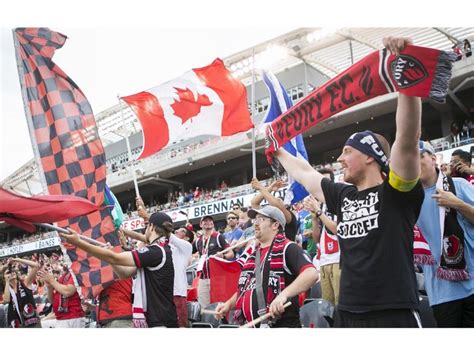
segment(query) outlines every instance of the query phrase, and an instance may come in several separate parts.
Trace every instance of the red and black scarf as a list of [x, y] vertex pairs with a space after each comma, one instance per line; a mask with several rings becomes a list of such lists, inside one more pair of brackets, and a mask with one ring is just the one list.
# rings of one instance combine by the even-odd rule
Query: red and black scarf
[[[471, 277], [467, 270], [464, 252], [465, 245], [464, 238], [464, 232], [457, 219], [457, 211], [451, 208], [439, 207], [439, 215], [441, 246], [441, 255], [436, 272], [438, 278], [450, 281], [462, 281], [469, 280]], [[433, 265], [436, 263], [432, 255], [431, 250], [420, 229], [415, 224], [414, 231], [414, 262], [417, 264]], [[455, 187], [452, 178], [437, 170], [438, 176], [436, 188], [451, 192], [456, 195]]]
[[[286, 245], [292, 242], [286, 238], [284, 234], [278, 234], [275, 238], [268, 252], [269, 253], [263, 266], [263, 275], [262, 282], [267, 308], [277, 295], [274, 291], [275, 285], [271, 286], [269, 282], [270, 273], [279, 278], [279, 283], [278, 287], [280, 292], [286, 287], [284, 279], [284, 262], [283, 257]], [[247, 276], [244, 282], [239, 282], [238, 296], [233, 318], [241, 324], [251, 320], [245, 318], [243, 310], [243, 306], [245, 294], [249, 292], [252, 298], [252, 293], [256, 292], [253, 286], [256, 277], [255, 272], [255, 266], [256, 248], [261, 247], [259, 245], [246, 252], [245, 261], [242, 267], [241, 278], [244, 273]]]
[[[457, 212], [454, 208], [440, 207], [441, 248], [441, 257], [440, 264], [437, 270], [437, 277], [451, 281], [463, 281], [471, 278], [467, 270], [464, 251], [465, 245], [464, 237], [464, 232], [457, 219]], [[455, 187], [452, 178], [447, 176], [440, 172], [439, 173], [437, 188], [441, 181], [443, 191], [449, 191], [456, 195]], [[444, 216], [444, 225], [443, 222], [443, 214]]]
[[452, 65], [456, 58], [454, 53], [427, 48], [409, 45], [397, 56], [391, 55], [385, 48], [370, 54], [307, 96], [268, 125], [266, 135], [266, 154], [268, 162], [272, 165], [274, 152], [296, 136], [315, 125], [348, 108], [378, 96], [397, 91], [409, 96], [428, 97], [435, 101], [443, 103], [447, 93], [449, 81], [451, 77]]

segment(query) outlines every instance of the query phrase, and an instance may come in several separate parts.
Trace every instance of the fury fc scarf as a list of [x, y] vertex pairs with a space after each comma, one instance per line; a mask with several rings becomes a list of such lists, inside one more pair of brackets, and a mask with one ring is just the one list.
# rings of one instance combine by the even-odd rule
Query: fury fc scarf
[[[443, 279], [451, 281], [463, 281], [472, 278], [467, 271], [464, 252], [464, 232], [457, 219], [457, 212], [454, 208], [439, 207], [440, 219], [441, 241], [441, 255], [440, 264], [437, 270], [437, 277]], [[439, 171], [436, 187], [445, 191], [449, 191], [456, 195], [454, 183], [452, 179]]]
[[310, 94], [267, 126], [266, 137], [266, 155], [269, 163], [273, 163], [273, 155], [277, 149], [302, 132], [336, 114], [348, 108], [378, 96], [397, 91], [409, 96], [429, 98], [437, 102], [444, 103], [452, 70], [452, 65], [456, 57], [454, 53], [427, 48], [409, 45], [397, 56], [391, 55], [387, 48], [370, 54]]

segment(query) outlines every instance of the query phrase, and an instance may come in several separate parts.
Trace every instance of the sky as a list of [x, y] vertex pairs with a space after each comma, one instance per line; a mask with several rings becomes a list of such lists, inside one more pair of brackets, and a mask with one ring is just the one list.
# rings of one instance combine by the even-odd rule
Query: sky
[[[125, 28], [77, 29], [61, 26], [49, 28], [66, 35], [68, 39], [63, 47], [56, 51], [53, 60], [64, 72], [72, 78], [85, 94], [89, 101], [95, 114], [116, 104], [118, 95], [130, 95], [158, 85], [184, 73], [192, 68], [208, 65], [217, 57], [225, 57], [280, 35], [294, 29], [289, 27], [267, 28], [258, 30], [252, 29], [193, 29]], [[1, 164], [0, 181], [33, 157], [19, 82], [11, 29], [1, 28], [0, 33], [1, 37], [2, 77], [1, 84], [2, 106], [0, 126], [1, 152], [0, 160]]]
[[[23, 0], [3, 7], [0, 16], [0, 170], [0, 181], [27, 162], [33, 156], [20, 88], [13, 44], [12, 29], [16, 27], [46, 27], [65, 34], [68, 38], [64, 46], [55, 53], [53, 61], [74, 80], [86, 95], [95, 114], [116, 104], [118, 95], [129, 95], [161, 84], [193, 68], [209, 64], [217, 57], [223, 58], [300, 27], [355, 26], [390, 26], [394, 20], [407, 21], [407, 17], [385, 16], [367, 15], [366, 0], [358, 1], [356, 8], [350, 11], [342, 11], [344, 1], [322, 4], [307, 0], [301, 0], [290, 6], [290, 2], [281, 0], [263, 1], [241, 0], [237, 2], [227, 2], [207, 0], [196, 1], [188, 0], [154, 3], [141, 0], [129, 1], [117, 0], [110, 4], [88, 0], [81, 1], [81, 6], [65, 8], [66, 2], [58, 0]], [[406, 24], [412, 26], [428, 26], [427, 17], [414, 17], [415, 22]], [[410, 3], [411, 12], [420, 11], [417, 4]], [[401, 0], [396, 3], [401, 7], [409, 1]], [[385, 11], [373, 7], [372, 11]]]

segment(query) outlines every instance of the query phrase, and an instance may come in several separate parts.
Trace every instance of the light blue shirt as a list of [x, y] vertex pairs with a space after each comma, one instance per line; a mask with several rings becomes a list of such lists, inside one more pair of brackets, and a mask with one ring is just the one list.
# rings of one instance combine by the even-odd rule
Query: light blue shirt
[[[425, 286], [429, 300], [431, 306], [468, 297], [474, 293], [474, 278], [467, 281], [447, 281], [436, 277], [436, 270], [440, 261], [441, 251], [441, 235], [439, 213], [438, 205], [432, 196], [436, 191], [436, 185], [425, 189], [425, 196], [419, 218], [417, 224], [429, 245], [432, 254], [435, 259], [436, 265], [422, 265], [425, 278]], [[464, 256], [467, 266], [468, 272], [474, 277], [474, 225], [469, 222], [466, 218], [457, 212], [457, 219], [464, 232]], [[457, 197], [468, 204], [474, 205], [474, 187], [466, 180], [459, 178], [453, 178]]]
[[224, 236], [228, 243], [230, 243], [235, 240], [239, 240], [243, 233], [243, 231], [241, 228], [237, 227], [237, 228], [232, 231], [231, 231], [224, 233]]

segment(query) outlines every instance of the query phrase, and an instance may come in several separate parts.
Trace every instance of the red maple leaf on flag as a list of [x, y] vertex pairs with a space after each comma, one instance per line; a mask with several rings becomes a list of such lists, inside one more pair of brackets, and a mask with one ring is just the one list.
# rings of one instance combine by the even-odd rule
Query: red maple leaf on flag
[[171, 106], [174, 112], [174, 115], [181, 118], [183, 124], [190, 119], [196, 116], [200, 113], [202, 106], [209, 106], [213, 104], [205, 94], [202, 95], [198, 93], [197, 100], [194, 96], [193, 92], [189, 88], [183, 89], [174, 87], [179, 97], [179, 101], [175, 99], [173, 104]]

